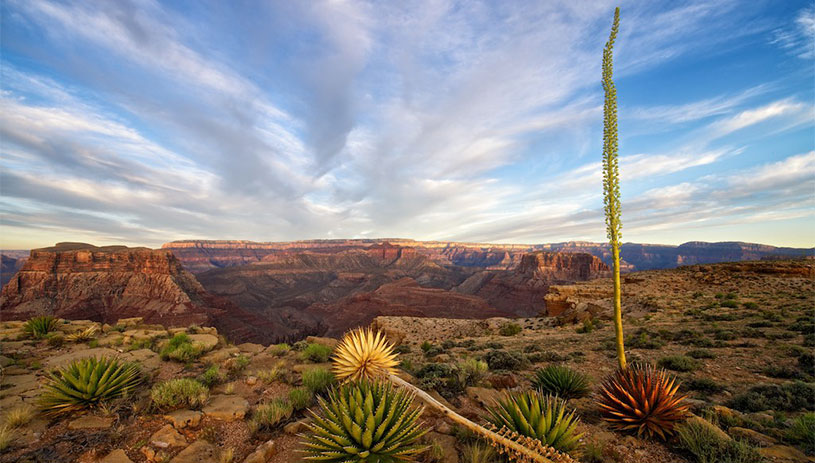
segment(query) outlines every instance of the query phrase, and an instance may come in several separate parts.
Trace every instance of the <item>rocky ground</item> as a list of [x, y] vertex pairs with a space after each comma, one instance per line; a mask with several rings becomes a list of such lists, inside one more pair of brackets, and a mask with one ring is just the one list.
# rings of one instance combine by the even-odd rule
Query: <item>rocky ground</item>
[[[302, 371], [329, 366], [319, 354], [309, 359], [303, 350], [309, 343], [333, 348], [337, 340], [313, 337], [289, 350], [255, 344], [231, 345], [212, 328], [167, 329], [133, 319], [103, 326], [93, 341], [71, 343], [63, 338], [93, 322], [60, 321], [59, 332], [43, 340], [29, 339], [22, 331], [22, 322], [0, 323], [3, 378], [0, 387], [0, 427], [10, 411], [35, 405], [49, 371], [81, 357], [107, 355], [139, 363], [147, 380], [132, 397], [87, 413], [50, 420], [38, 415], [16, 429], [12, 443], [0, 453], [0, 462], [272, 462], [300, 462], [297, 451], [305, 413], [300, 410], [273, 426], [256, 429], [252, 422], [260, 405], [289, 395], [289, 391], [302, 385]], [[798, 408], [748, 391], [758, 385], [805, 386], [794, 391], [811, 391], [813, 376], [812, 352], [815, 345], [815, 277], [811, 261], [707, 265], [629, 274], [623, 286], [628, 360], [664, 365], [682, 380], [694, 412], [717, 423], [730, 437], [749, 440], [770, 463], [815, 461], [804, 453], [805, 444], [791, 438], [788, 430], [795, 419], [815, 406], [815, 397], [807, 397]], [[526, 389], [534, 370], [557, 362], [591, 375], [593, 388], [614, 369], [613, 333], [606, 296], [611, 285], [606, 279], [553, 288], [546, 304], [560, 304], [560, 318], [454, 320], [383, 316], [373, 322], [397, 344], [404, 376], [467, 417], [482, 423], [485, 408], [503, 388]], [[675, 441], [663, 442], [611, 433], [600, 419], [591, 397], [569, 401], [581, 417], [581, 430], [585, 433], [580, 462], [695, 462]], [[158, 410], [150, 400], [151, 386], [172, 378], [202, 378], [211, 365], [219, 365], [219, 376], [212, 384], [206, 404], [188, 409]], [[433, 430], [425, 437], [433, 449], [422, 457], [424, 462], [468, 462], [461, 453], [468, 439], [465, 433], [428, 409], [422, 418]], [[439, 364], [451, 368], [470, 357], [488, 361], [489, 370], [476, 386], [462, 387], [426, 375], [428, 365]], [[171, 337], [182, 330], [203, 350], [199, 358], [184, 363], [161, 358], [158, 353]]]

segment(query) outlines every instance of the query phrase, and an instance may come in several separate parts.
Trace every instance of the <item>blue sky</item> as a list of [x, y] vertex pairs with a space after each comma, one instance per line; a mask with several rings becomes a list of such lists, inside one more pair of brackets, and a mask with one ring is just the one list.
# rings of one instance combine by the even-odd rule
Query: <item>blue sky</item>
[[[605, 241], [601, 185], [602, 97], [599, 62], [616, 3], [595, 1], [409, 2], [316, 1], [302, 2], [204, 2], [6, 0], [2, 2], [2, 54], [0, 62], [0, 249], [25, 249], [65, 241], [156, 246], [174, 239], [245, 239], [267, 241], [321, 238], [386, 237], [491, 242]], [[621, 1], [621, 26], [614, 57], [619, 103], [624, 241], [675, 244], [690, 241], [746, 241], [798, 247], [815, 245], [815, 6], [809, 1], [714, 1]]]

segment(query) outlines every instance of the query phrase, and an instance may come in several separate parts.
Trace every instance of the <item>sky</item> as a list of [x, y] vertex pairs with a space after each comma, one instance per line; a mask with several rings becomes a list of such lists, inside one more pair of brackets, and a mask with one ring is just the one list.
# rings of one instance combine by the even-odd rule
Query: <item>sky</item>
[[614, 53], [619, 112], [623, 242], [678, 244], [689, 241], [743, 241], [795, 247], [815, 247], [815, 4], [808, 0], [618, 1], [329, 1], [108, 1], [2, 0], [0, 10], [0, 249], [30, 249], [64, 241], [152, 246], [181, 239], [242, 239], [260, 241], [384, 237], [505, 243], [606, 241], [601, 182], [602, 118], [601, 56], [616, 4], [621, 7], [620, 30]]

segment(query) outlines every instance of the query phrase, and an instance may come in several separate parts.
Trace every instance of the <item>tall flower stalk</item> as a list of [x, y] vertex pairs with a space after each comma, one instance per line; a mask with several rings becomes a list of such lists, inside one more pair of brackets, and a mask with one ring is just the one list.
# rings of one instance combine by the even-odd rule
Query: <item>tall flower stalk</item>
[[620, 368], [626, 368], [621, 309], [620, 258], [621, 223], [620, 216], [620, 200], [618, 148], [617, 103], [616, 89], [613, 79], [613, 46], [617, 35], [619, 23], [619, 7], [616, 7], [609, 39], [605, 46], [603, 53], [602, 72], [602, 85], [605, 93], [604, 110], [603, 167], [604, 206], [607, 234], [611, 248], [613, 264], [613, 276], [614, 292], [613, 299], [617, 354]]

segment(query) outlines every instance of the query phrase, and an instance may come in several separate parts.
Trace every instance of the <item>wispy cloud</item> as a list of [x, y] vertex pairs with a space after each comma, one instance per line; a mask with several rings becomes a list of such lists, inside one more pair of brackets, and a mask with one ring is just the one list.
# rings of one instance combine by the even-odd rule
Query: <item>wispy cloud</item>
[[788, 26], [776, 29], [773, 34], [770, 43], [777, 45], [798, 57], [802, 59], [811, 59], [815, 58], [815, 6], [811, 5], [808, 7], [802, 8], [798, 13], [794, 21]]

